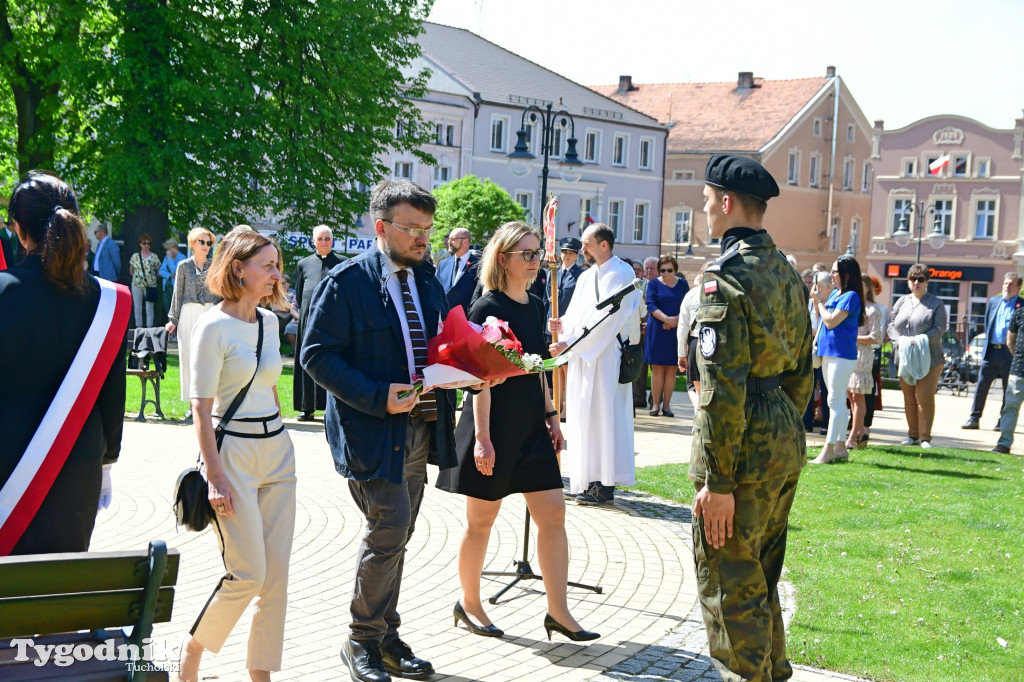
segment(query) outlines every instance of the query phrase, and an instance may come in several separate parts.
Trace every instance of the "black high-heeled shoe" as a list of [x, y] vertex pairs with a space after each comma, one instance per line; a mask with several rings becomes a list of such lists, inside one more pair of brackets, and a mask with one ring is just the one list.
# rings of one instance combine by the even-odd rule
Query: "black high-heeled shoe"
[[461, 602], [457, 602], [453, 610], [454, 620], [455, 627], [461, 619], [473, 634], [488, 637], [502, 637], [505, 633], [493, 624], [485, 626], [479, 626], [473, 623], [461, 605]]
[[551, 641], [551, 635], [552, 631], [557, 632], [565, 636], [572, 641], [589, 641], [594, 640], [600, 637], [599, 633], [584, 630], [576, 631], [571, 631], [553, 619], [550, 614], [546, 614], [544, 621], [544, 626], [549, 641]]

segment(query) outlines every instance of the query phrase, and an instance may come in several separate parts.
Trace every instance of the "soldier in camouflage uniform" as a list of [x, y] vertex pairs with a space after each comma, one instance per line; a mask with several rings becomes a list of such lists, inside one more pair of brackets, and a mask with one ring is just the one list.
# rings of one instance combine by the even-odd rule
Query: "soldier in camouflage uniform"
[[785, 635], [777, 589], [785, 554], [788, 520], [801, 468], [807, 463], [802, 413], [812, 391], [811, 329], [806, 306], [808, 292], [799, 275], [760, 226], [768, 199], [779, 194], [777, 183], [760, 164], [746, 157], [719, 155], [708, 161], [704, 191], [711, 238], [722, 238], [723, 255], [706, 268], [697, 315], [701, 385], [699, 411], [696, 417], [690, 471], [697, 493], [693, 510], [693, 538], [700, 599], [712, 658], [724, 680], [786, 680], [793, 674], [785, 653]]

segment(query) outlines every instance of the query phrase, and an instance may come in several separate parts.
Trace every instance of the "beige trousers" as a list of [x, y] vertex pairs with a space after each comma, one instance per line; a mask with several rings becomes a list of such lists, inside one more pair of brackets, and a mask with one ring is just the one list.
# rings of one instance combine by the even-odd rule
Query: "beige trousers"
[[[232, 629], [255, 596], [256, 602], [248, 642], [247, 669], [277, 671], [281, 668], [287, 598], [288, 573], [295, 519], [296, 489], [294, 449], [287, 430], [269, 438], [225, 436], [220, 452], [220, 459], [230, 486], [235, 513], [231, 516], [217, 515], [214, 526], [226, 571], [191, 629], [191, 634], [204, 647], [215, 653], [219, 652]], [[233, 420], [226, 427], [226, 432], [256, 436], [272, 433], [283, 426], [279, 416], [264, 424], [256, 421]]]
[[900, 384], [904, 399], [905, 414], [908, 426], [908, 437], [930, 441], [935, 412], [935, 397], [938, 383], [944, 366], [940, 364], [934, 367], [920, 380], [914, 385], [909, 385], [901, 379]]

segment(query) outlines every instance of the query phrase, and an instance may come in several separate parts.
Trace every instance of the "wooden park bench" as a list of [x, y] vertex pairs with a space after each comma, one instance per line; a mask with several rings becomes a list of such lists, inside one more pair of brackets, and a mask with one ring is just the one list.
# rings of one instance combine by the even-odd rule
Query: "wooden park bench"
[[[137, 682], [169, 679], [159, 664], [142, 659], [155, 622], [170, 622], [179, 558], [177, 549], [167, 550], [164, 541], [152, 541], [147, 551], [66, 553], [0, 557], [0, 639], [0, 654], [0, 679], [5, 682], [60, 679]], [[137, 661], [126, 661], [137, 650]]]

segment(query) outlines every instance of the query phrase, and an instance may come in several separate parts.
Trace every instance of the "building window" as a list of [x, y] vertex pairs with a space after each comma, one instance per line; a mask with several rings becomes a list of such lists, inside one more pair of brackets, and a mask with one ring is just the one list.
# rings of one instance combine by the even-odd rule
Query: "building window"
[[552, 146], [550, 156], [556, 159], [561, 158], [564, 148], [565, 143], [564, 140], [566, 139], [564, 126], [555, 125], [552, 130]]
[[411, 162], [403, 161], [396, 161], [394, 164], [394, 179], [399, 179], [412, 180], [412, 169], [413, 165]]
[[436, 189], [445, 184], [451, 180], [452, 169], [450, 166], [438, 165], [433, 170], [433, 182], [432, 189]]
[[633, 243], [644, 243], [647, 232], [647, 226], [649, 215], [649, 202], [641, 201], [636, 201], [634, 211], [633, 238]]
[[852, 190], [853, 185], [854, 159], [845, 159], [843, 166], [843, 190]]
[[994, 239], [996, 232], [996, 226], [997, 204], [996, 199], [975, 199], [974, 239]]
[[788, 173], [788, 183], [792, 185], [799, 185], [799, 176], [800, 156], [799, 152], [789, 152]]
[[593, 204], [591, 198], [581, 198], [580, 203], [580, 232], [588, 226], [587, 218], [589, 217], [593, 221], [592, 208]]
[[674, 170], [672, 173], [672, 180], [693, 180], [695, 177], [694, 170]]
[[673, 212], [674, 241], [677, 243], [689, 243], [691, 239], [692, 211], [687, 208], [677, 210]]
[[651, 170], [653, 166], [653, 160], [654, 138], [640, 138], [639, 157], [638, 167], [643, 170]]
[[624, 208], [624, 201], [620, 200], [610, 200], [608, 214], [609, 226], [614, 233], [616, 242], [622, 241], [622, 224]]
[[873, 173], [871, 164], [868, 162], [864, 162], [862, 172], [862, 187], [861, 191], [865, 193], [870, 191], [871, 182]]
[[849, 250], [855, 257], [859, 250], [859, 241], [860, 221], [852, 218], [850, 226], [850, 233]]
[[969, 160], [969, 156], [965, 155], [958, 155], [953, 157], [953, 161], [952, 168], [954, 177], [968, 177], [970, 165]]
[[535, 127], [533, 123], [526, 122], [523, 129], [527, 132], [526, 138], [527, 146], [527, 150], [532, 153], [534, 148], [534, 139]]
[[901, 163], [902, 173], [902, 177], [908, 177], [906, 178], [916, 177], [917, 173], [917, 160], [912, 158], [904, 158]]
[[894, 199], [892, 202], [892, 219], [890, 222], [891, 227], [890, 234], [894, 233], [902, 226], [913, 234], [913, 206], [914, 202], [911, 197], [906, 199]]
[[533, 211], [533, 199], [534, 193], [531, 191], [521, 190], [517, 190], [515, 194], [515, 201], [526, 210], [528, 219], [532, 219]]
[[847, 142], [855, 142], [855, 128], [854, 124], [848, 124], [847, 128], [847, 132], [846, 136]]
[[817, 154], [811, 154], [809, 161], [809, 179], [808, 183], [810, 187], [819, 187], [820, 163], [821, 156]]
[[435, 127], [435, 144], [446, 146], [455, 146], [454, 140], [455, 134], [455, 126], [450, 124], [441, 123], [437, 123]]
[[976, 160], [976, 176], [980, 178], [986, 178], [990, 177], [990, 165], [991, 167], [990, 159], [986, 158], [980, 158]]
[[832, 221], [832, 228], [830, 238], [830, 251], [835, 252], [839, 251], [840, 236], [841, 230], [841, 218], [835, 216]]
[[946, 237], [951, 239], [953, 236], [953, 229], [954, 201], [951, 199], [939, 199], [934, 202], [934, 224], [938, 226], [941, 231]]
[[506, 141], [508, 125], [508, 118], [496, 116], [492, 116], [491, 123], [490, 146], [490, 151], [495, 152], [506, 152]]
[[629, 139], [627, 135], [617, 133], [614, 137], [612, 164], [614, 166], [626, 166], [628, 158], [628, 143]]
[[406, 122], [401, 119], [397, 119], [395, 126], [395, 139], [401, 139], [405, 136], [406, 132]]
[[584, 155], [584, 162], [589, 163], [600, 163], [600, 140], [601, 136], [600, 131], [594, 130], [587, 130], [585, 134]]
[[813, 123], [813, 135], [817, 137], [822, 137], [822, 118], [814, 118]]

